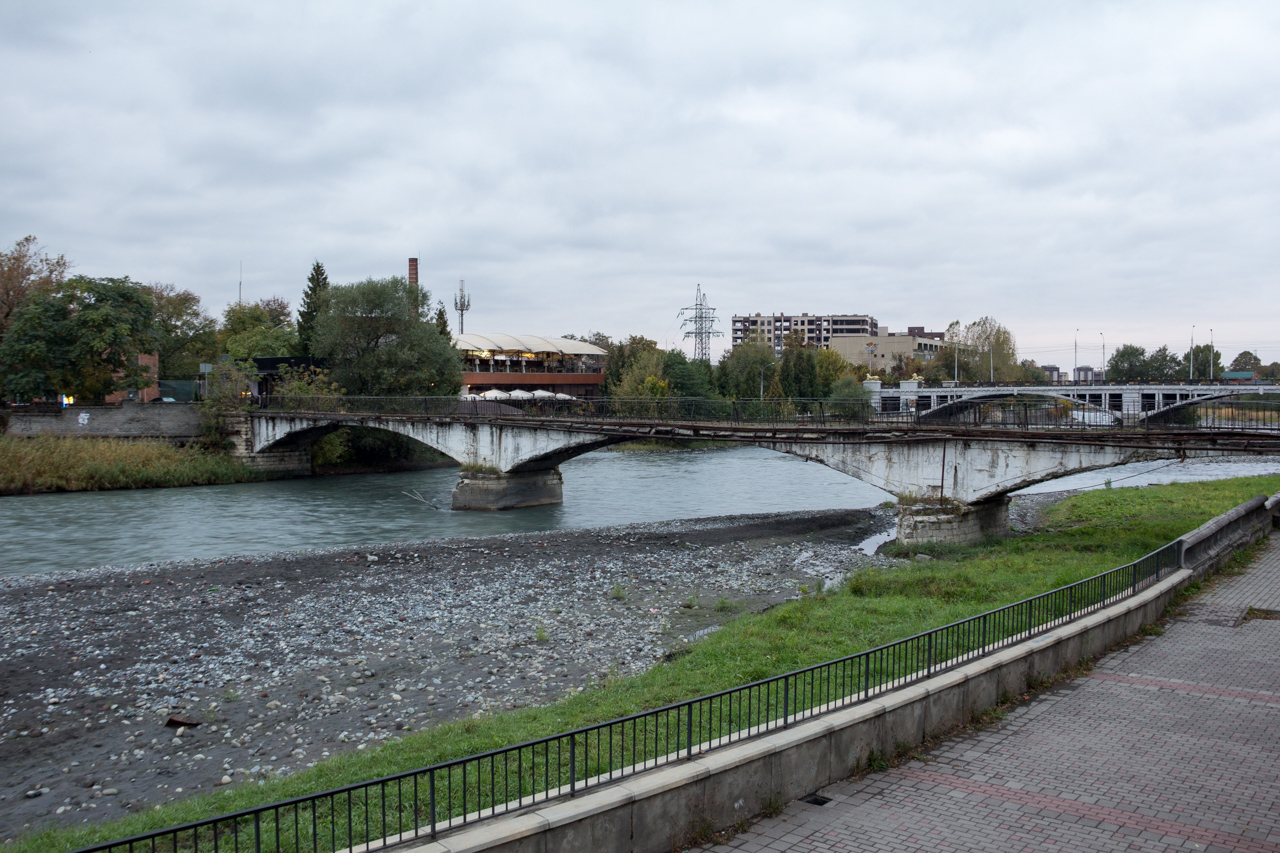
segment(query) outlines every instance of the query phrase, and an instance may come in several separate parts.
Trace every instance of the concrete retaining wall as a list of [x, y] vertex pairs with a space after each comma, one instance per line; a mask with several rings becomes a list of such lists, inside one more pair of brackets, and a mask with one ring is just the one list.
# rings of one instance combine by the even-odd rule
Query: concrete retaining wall
[[198, 409], [194, 404], [126, 404], [119, 406], [71, 406], [51, 413], [30, 413], [15, 411], [9, 413], [6, 435], [28, 437], [43, 435], [107, 437], [116, 438], [159, 438], [177, 442], [185, 442], [197, 439], [204, 433]]
[[1181, 538], [1186, 567], [1138, 595], [1026, 641], [917, 684], [750, 741], [704, 753], [571, 798], [441, 834], [437, 840], [404, 847], [414, 853], [461, 853], [480, 850], [507, 853], [552, 853], [556, 851], [628, 853], [667, 853], [694, 826], [728, 827], [760, 813], [767, 803], [794, 800], [865, 769], [870, 753], [888, 755], [964, 723], [1005, 696], [1025, 691], [1031, 684], [1109, 650], [1160, 617], [1178, 589], [1212, 571], [1238, 548], [1266, 534], [1280, 509], [1280, 494], [1270, 500], [1255, 498]]

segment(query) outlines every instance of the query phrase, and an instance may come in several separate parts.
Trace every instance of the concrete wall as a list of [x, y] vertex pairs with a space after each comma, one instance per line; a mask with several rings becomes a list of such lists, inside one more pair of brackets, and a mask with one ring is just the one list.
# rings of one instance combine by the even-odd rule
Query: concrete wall
[[935, 505], [900, 505], [898, 511], [897, 542], [906, 545], [937, 543], [964, 545], [980, 542], [988, 537], [1006, 537], [1011, 535], [1008, 510], [1010, 498], [1003, 496], [980, 504], [963, 505], [949, 509]]
[[1026, 690], [1031, 683], [1104, 653], [1159, 618], [1179, 588], [1210, 573], [1237, 549], [1267, 533], [1280, 509], [1280, 495], [1270, 501], [1258, 497], [1180, 539], [1187, 566], [1140, 594], [1024, 642], [871, 701], [801, 722], [781, 731], [682, 760], [567, 799], [442, 833], [438, 839], [404, 847], [414, 853], [462, 853], [466, 851], [501, 851], [505, 853], [606, 853], [663, 853], [676, 848], [691, 827], [709, 824], [722, 829], [760, 813], [767, 803], [796, 799], [865, 769], [870, 754], [888, 755], [963, 724], [1004, 697]]
[[14, 436], [28, 436], [46, 435], [126, 438], [161, 438], [176, 442], [187, 442], [198, 438], [204, 433], [197, 407], [191, 404], [126, 404], [119, 406], [69, 406], [55, 413], [39, 414], [9, 411], [7, 434]]

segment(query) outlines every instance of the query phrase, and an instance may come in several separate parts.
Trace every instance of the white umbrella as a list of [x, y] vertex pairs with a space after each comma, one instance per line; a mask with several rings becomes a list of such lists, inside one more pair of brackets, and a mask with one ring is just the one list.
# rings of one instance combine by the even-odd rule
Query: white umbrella
[[557, 393], [554, 397], [558, 400], [575, 400], [576, 398], [570, 395], [565, 394], [561, 393]]
[[535, 394], [522, 390], [517, 390], [510, 392], [509, 397], [512, 399], [533, 399]]
[[539, 399], [554, 399], [557, 394], [544, 390], [539, 389], [532, 392], [532, 397]]
[[492, 400], [501, 400], [510, 399], [511, 395], [498, 389], [491, 389], [480, 395], [483, 399]]

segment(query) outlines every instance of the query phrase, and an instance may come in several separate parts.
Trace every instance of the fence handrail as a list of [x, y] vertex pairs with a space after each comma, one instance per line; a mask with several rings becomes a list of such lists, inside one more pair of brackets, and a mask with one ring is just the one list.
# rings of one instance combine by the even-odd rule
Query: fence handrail
[[[329, 800], [331, 820], [338, 821], [335, 802], [345, 796], [347, 809], [346, 839], [340, 846], [334, 829], [333, 849], [356, 846], [353, 794], [365, 793], [365, 845], [392, 846], [400, 836], [388, 841], [386, 808], [388, 785], [398, 785], [397, 818], [403, 818], [404, 798], [399, 782], [414, 781], [413, 828], [415, 835], [428, 826], [432, 835], [441, 823], [450, 825], [514, 811], [599, 782], [599, 777], [620, 778], [669, 762], [694, 748], [694, 709], [699, 713], [698, 737], [702, 737], [702, 708], [729, 701], [731, 729], [706, 738], [722, 744], [751, 738], [829, 710], [867, 701], [874, 695], [912, 683], [1043, 632], [1133, 594], [1181, 565], [1181, 538], [1131, 562], [1081, 580], [873, 648], [709, 694], [520, 743], [356, 783], [83, 848], [76, 853], [133, 849], [138, 844], [168, 837], [177, 851], [180, 837], [190, 834], [196, 850], [203, 830], [215, 837], [240, 828], [241, 820], [253, 820], [257, 851], [261, 848], [261, 817], [273, 813], [278, 840], [282, 810], [293, 810], [295, 832], [299, 832], [298, 814], [310, 805], [313, 831], [322, 801]], [[529, 755], [531, 770], [540, 747], [544, 755], [545, 786], [538, 791], [536, 776], [527, 795], [521, 775], [517, 800], [497, 801], [496, 761]], [[853, 662], [858, 662], [852, 690], [807, 705], [793, 702], [807, 685], [812, 700], [818, 673], [840, 673], [842, 686]], [[467, 767], [479, 774], [490, 761], [490, 803], [482, 806], [479, 788], [475, 812], [467, 807]], [[608, 731], [611, 737], [608, 770], [591, 773], [590, 738]], [[632, 763], [613, 768], [613, 731], [625, 734], [630, 724], [633, 740]], [[369, 839], [368, 794], [375, 788], [381, 791], [383, 835]], [[648, 750], [648, 721], [653, 721], [655, 755], [635, 760], [634, 741], [640, 723], [645, 723], [644, 748]], [[934, 661], [935, 646], [945, 650], [949, 641], [958, 649], [973, 639], [974, 626], [981, 626], [981, 639], [977, 646]], [[669, 731], [673, 714], [677, 730], [673, 747], [659, 754], [658, 722], [665, 722]], [[425, 776], [430, 786], [430, 819], [421, 822], [418, 780]], [[449, 801], [443, 819], [438, 814], [437, 777], [448, 779]], [[733, 700], [741, 711], [743, 696], [749, 704], [746, 727], [732, 728]], [[462, 772], [462, 812], [455, 816], [453, 785], [459, 768]], [[768, 704], [768, 712], [756, 722], [750, 714], [751, 699]], [[567, 740], [570, 757], [568, 780], [563, 779], [562, 744]], [[1040, 607], [1042, 619], [1034, 619], [1038, 603], [1060, 603], [1065, 595], [1069, 607]], [[914, 668], [895, 676], [897, 662], [915, 659]], [[584, 762], [573, 756], [580, 740], [584, 743]], [[550, 774], [552, 746], [556, 748], [556, 773]], [[876, 663], [879, 680], [872, 684], [872, 662]], [[890, 663], [890, 675], [885, 678], [885, 662]], [[778, 713], [778, 692], [784, 697]], [[988, 627], [1000, 629], [988, 637]], [[928, 647], [922, 667], [921, 651]], [[509, 775], [503, 781], [509, 791]]]

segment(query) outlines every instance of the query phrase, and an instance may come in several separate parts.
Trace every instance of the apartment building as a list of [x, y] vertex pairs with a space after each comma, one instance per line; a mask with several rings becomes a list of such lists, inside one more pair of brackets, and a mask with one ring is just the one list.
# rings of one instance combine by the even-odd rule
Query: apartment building
[[874, 337], [880, 333], [876, 319], [868, 315], [787, 315], [783, 314], [765, 315], [757, 313], [752, 315], [734, 315], [732, 319], [732, 343], [736, 345], [756, 337], [772, 344], [776, 352], [781, 352], [786, 336], [794, 331], [803, 334], [807, 343], [818, 348], [829, 348], [833, 335], [868, 335]]

